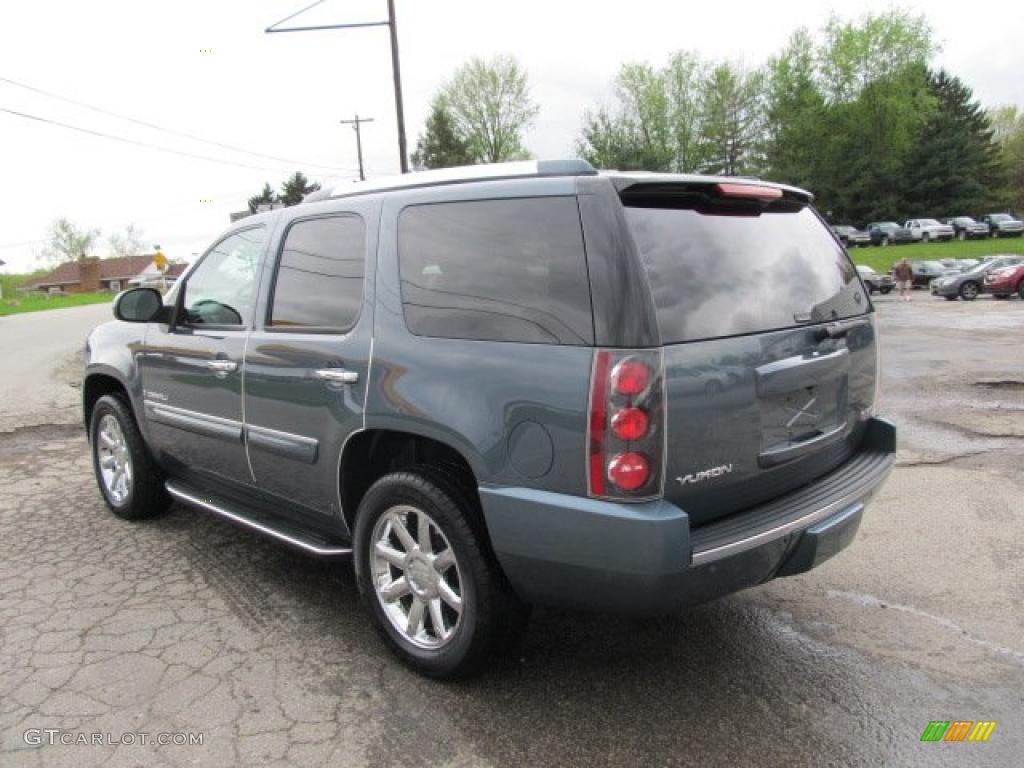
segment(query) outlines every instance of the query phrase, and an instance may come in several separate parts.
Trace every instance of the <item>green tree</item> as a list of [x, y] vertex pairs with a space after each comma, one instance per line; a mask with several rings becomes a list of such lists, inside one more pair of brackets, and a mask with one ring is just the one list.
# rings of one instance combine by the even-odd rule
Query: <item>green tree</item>
[[309, 194], [320, 189], [320, 183], [310, 183], [305, 175], [298, 171], [284, 182], [278, 201], [282, 203], [286, 206], [293, 206], [301, 203], [304, 197]]
[[999, 150], [1005, 173], [1006, 203], [1014, 210], [1018, 212], [1024, 211], [1024, 112], [1019, 111], [1016, 106], [1003, 106], [990, 111], [988, 115]]
[[739, 175], [757, 172], [761, 165], [758, 155], [758, 148], [761, 142], [764, 110], [762, 95], [764, 78], [761, 72], [745, 70], [728, 62], [723, 62], [714, 67], [702, 84], [702, 139], [705, 149], [704, 170], [710, 173], [728, 175]]
[[416, 149], [412, 156], [413, 166], [418, 169], [429, 169], [453, 167], [473, 164], [475, 160], [468, 141], [458, 133], [455, 121], [443, 97], [437, 96], [433, 101], [430, 115], [427, 120], [424, 133], [419, 136]]
[[248, 206], [250, 213], [255, 214], [260, 205], [268, 205], [274, 203], [277, 199], [273, 189], [269, 183], [265, 183], [262, 192], [253, 196], [248, 199]]
[[928, 86], [936, 108], [931, 110], [905, 160], [904, 181], [905, 196], [921, 211], [944, 215], [956, 215], [976, 212], [997, 203], [1002, 187], [1001, 159], [990, 122], [968, 87], [956, 77], [941, 71], [929, 75]]
[[48, 260], [58, 262], [70, 260], [77, 260], [87, 257], [102, 233], [99, 229], [80, 229], [66, 217], [60, 217], [51, 224], [41, 256]]
[[144, 241], [143, 232], [133, 223], [128, 223], [122, 233], [113, 233], [107, 237], [107, 245], [111, 256], [118, 257], [123, 257], [137, 255], [144, 253], [147, 247]]
[[623, 64], [615, 80], [614, 105], [587, 112], [584, 117], [582, 133], [576, 145], [579, 154], [597, 167], [634, 170], [693, 172], [703, 165], [704, 144], [701, 139], [701, 84], [705, 68], [696, 55], [688, 52], [676, 52], [665, 68], [659, 70], [646, 63]]
[[512, 56], [502, 55], [487, 61], [475, 58], [457, 70], [451, 81], [445, 85], [440, 94], [454, 119], [457, 134], [466, 140], [473, 158], [479, 162], [500, 162], [527, 157], [523, 142], [523, 134], [532, 124], [539, 110], [530, 97], [527, 74]]
[[823, 123], [827, 141], [821, 143], [816, 191], [823, 209], [832, 211], [834, 219], [861, 223], [874, 218], [908, 214], [914, 205], [904, 194], [899, 181], [907, 155], [935, 104], [928, 87], [927, 63], [936, 50], [930, 26], [924, 18], [896, 10], [864, 17], [858, 23], [833, 19], [826, 25], [819, 53], [823, 90], [828, 108]]
[[810, 189], [815, 188], [820, 177], [820, 157], [825, 138], [824, 126], [826, 111], [825, 99], [818, 82], [817, 50], [813, 39], [807, 29], [801, 29], [792, 35], [786, 47], [768, 62], [766, 78], [767, 101], [765, 113], [764, 158], [767, 174], [770, 178]]

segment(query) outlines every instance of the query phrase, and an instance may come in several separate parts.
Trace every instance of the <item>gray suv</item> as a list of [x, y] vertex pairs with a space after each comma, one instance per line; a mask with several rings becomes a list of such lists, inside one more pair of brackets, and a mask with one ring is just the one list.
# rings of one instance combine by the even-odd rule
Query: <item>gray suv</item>
[[556, 161], [430, 172], [321, 190], [298, 206], [245, 218], [223, 234], [164, 297], [147, 287], [126, 291], [115, 300], [115, 321], [99, 327], [89, 337], [83, 403], [99, 489], [114, 514], [132, 521], [159, 513], [174, 500], [214, 513], [315, 556], [351, 559], [365, 605], [389, 646], [417, 671], [438, 678], [468, 675], [525, 627], [533, 603], [651, 616], [809, 570], [851, 543], [867, 502], [894, 464], [895, 428], [874, 414], [878, 375], [878, 342], [872, 303], [847, 254], [800, 189], [750, 180], [641, 173], [599, 173], [581, 161]]

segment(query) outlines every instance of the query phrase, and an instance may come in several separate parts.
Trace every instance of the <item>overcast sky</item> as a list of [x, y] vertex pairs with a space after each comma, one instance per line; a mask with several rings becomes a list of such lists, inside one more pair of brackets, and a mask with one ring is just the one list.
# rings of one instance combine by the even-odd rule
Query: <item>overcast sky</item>
[[[364, 159], [370, 176], [397, 172], [396, 128], [386, 28], [265, 35], [264, 28], [313, 0], [31, 1], [5, 7], [0, 32], [0, 76], [130, 117], [278, 159], [259, 157], [154, 131], [0, 81], [0, 107], [224, 162], [177, 156], [0, 113], [0, 255], [9, 273], [33, 267], [50, 221], [59, 216], [111, 233], [133, 221], [173, 258], [188, 260], [228, 225], [228, 217], [267, 181], [276, 187], [295, 169], [323, 181], [354, 175], [357, 164], [353, 131], [336, 122], [357, 112], [376, 119], [363, 130]], [[676, 49], [693, 49], [706, 58], [730, 58], [754, 67], [782, 46], [797, 26], [818, 29], [832, 11], [846, 18], [891, 6], [889, 2], [795, 0], [714, 2], [539, 0], [396, 0], [409, 149], [413, 149], [433, 92], [467, 57], [511, 53], [525, 65], [541, 113], [526, 142], [528, 149], [541, 158], [571, 156], [584, 110], [609, 96], [609, 84], [622, 61], [646, 60], [659, 65]], [[937, 62], [964, 79], [984, 104], [1024, 104], [1024, 2], [915, 0], [900, 6], [927, 15], [943, 47]], [[386, 0], [328, 0], [301, 18], [306, 25], [385, 19]]]

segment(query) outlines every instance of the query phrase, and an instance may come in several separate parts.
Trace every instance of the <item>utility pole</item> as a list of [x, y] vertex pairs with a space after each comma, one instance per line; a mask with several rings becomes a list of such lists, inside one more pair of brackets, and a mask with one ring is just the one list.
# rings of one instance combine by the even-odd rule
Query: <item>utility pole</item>
[[353, 120], [344, 120], [338, 121], [342, 124], [349, 124], [353, 125], [356, 137], [359, 169], [359, 176], [361, 181], [365, 180], [363, 160], [361, 145], [361, 132], [360, 127], [361, 123], [373, 122], [375, 118], [360, 118], [356, 112]]
[[394, 4], [394, 0], [388, 0], [388, 23], [390, 35], [391, 52], [397, 122], [401, 173], [408, 173], [408, 159], [401, 80], [397, 31], [397, 24]]
[[318, 0], [312, 4], [286, 17], [266, 28], [265, 33], [276, 33], [344, 29], [383, 26], [389, 26], [398, 137], [401, 173], [409, 172], [404, 115], [397, 33], [397, 24], [394, 4], [394, 0], [387, 0], [388, 12], [388, 19], [384, 21], [307, 26], [281, 27], [281, 25], [321, 4], [325, 0]]

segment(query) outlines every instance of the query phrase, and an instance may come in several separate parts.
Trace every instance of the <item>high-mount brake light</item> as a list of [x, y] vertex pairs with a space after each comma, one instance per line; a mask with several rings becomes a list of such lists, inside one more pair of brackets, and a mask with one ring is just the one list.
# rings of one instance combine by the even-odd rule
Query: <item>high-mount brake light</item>
[[743, 198], [764, 201], [771, 201], [781, 199], [783, 195], [782, 190], [777, 188], [754, 184], [726, 183], [720, 183], [715, 186], [715, 191], [720, 197], [737, 198]]
[[664, 419], [663, 364], [660, 350], [639, 350], [599, 349], [595, 351], [592, 373], [588, 433], [588, 486], [590, 495], [621, 500], [643, 500], [656, 497], [661, 491], [664, 457]]

